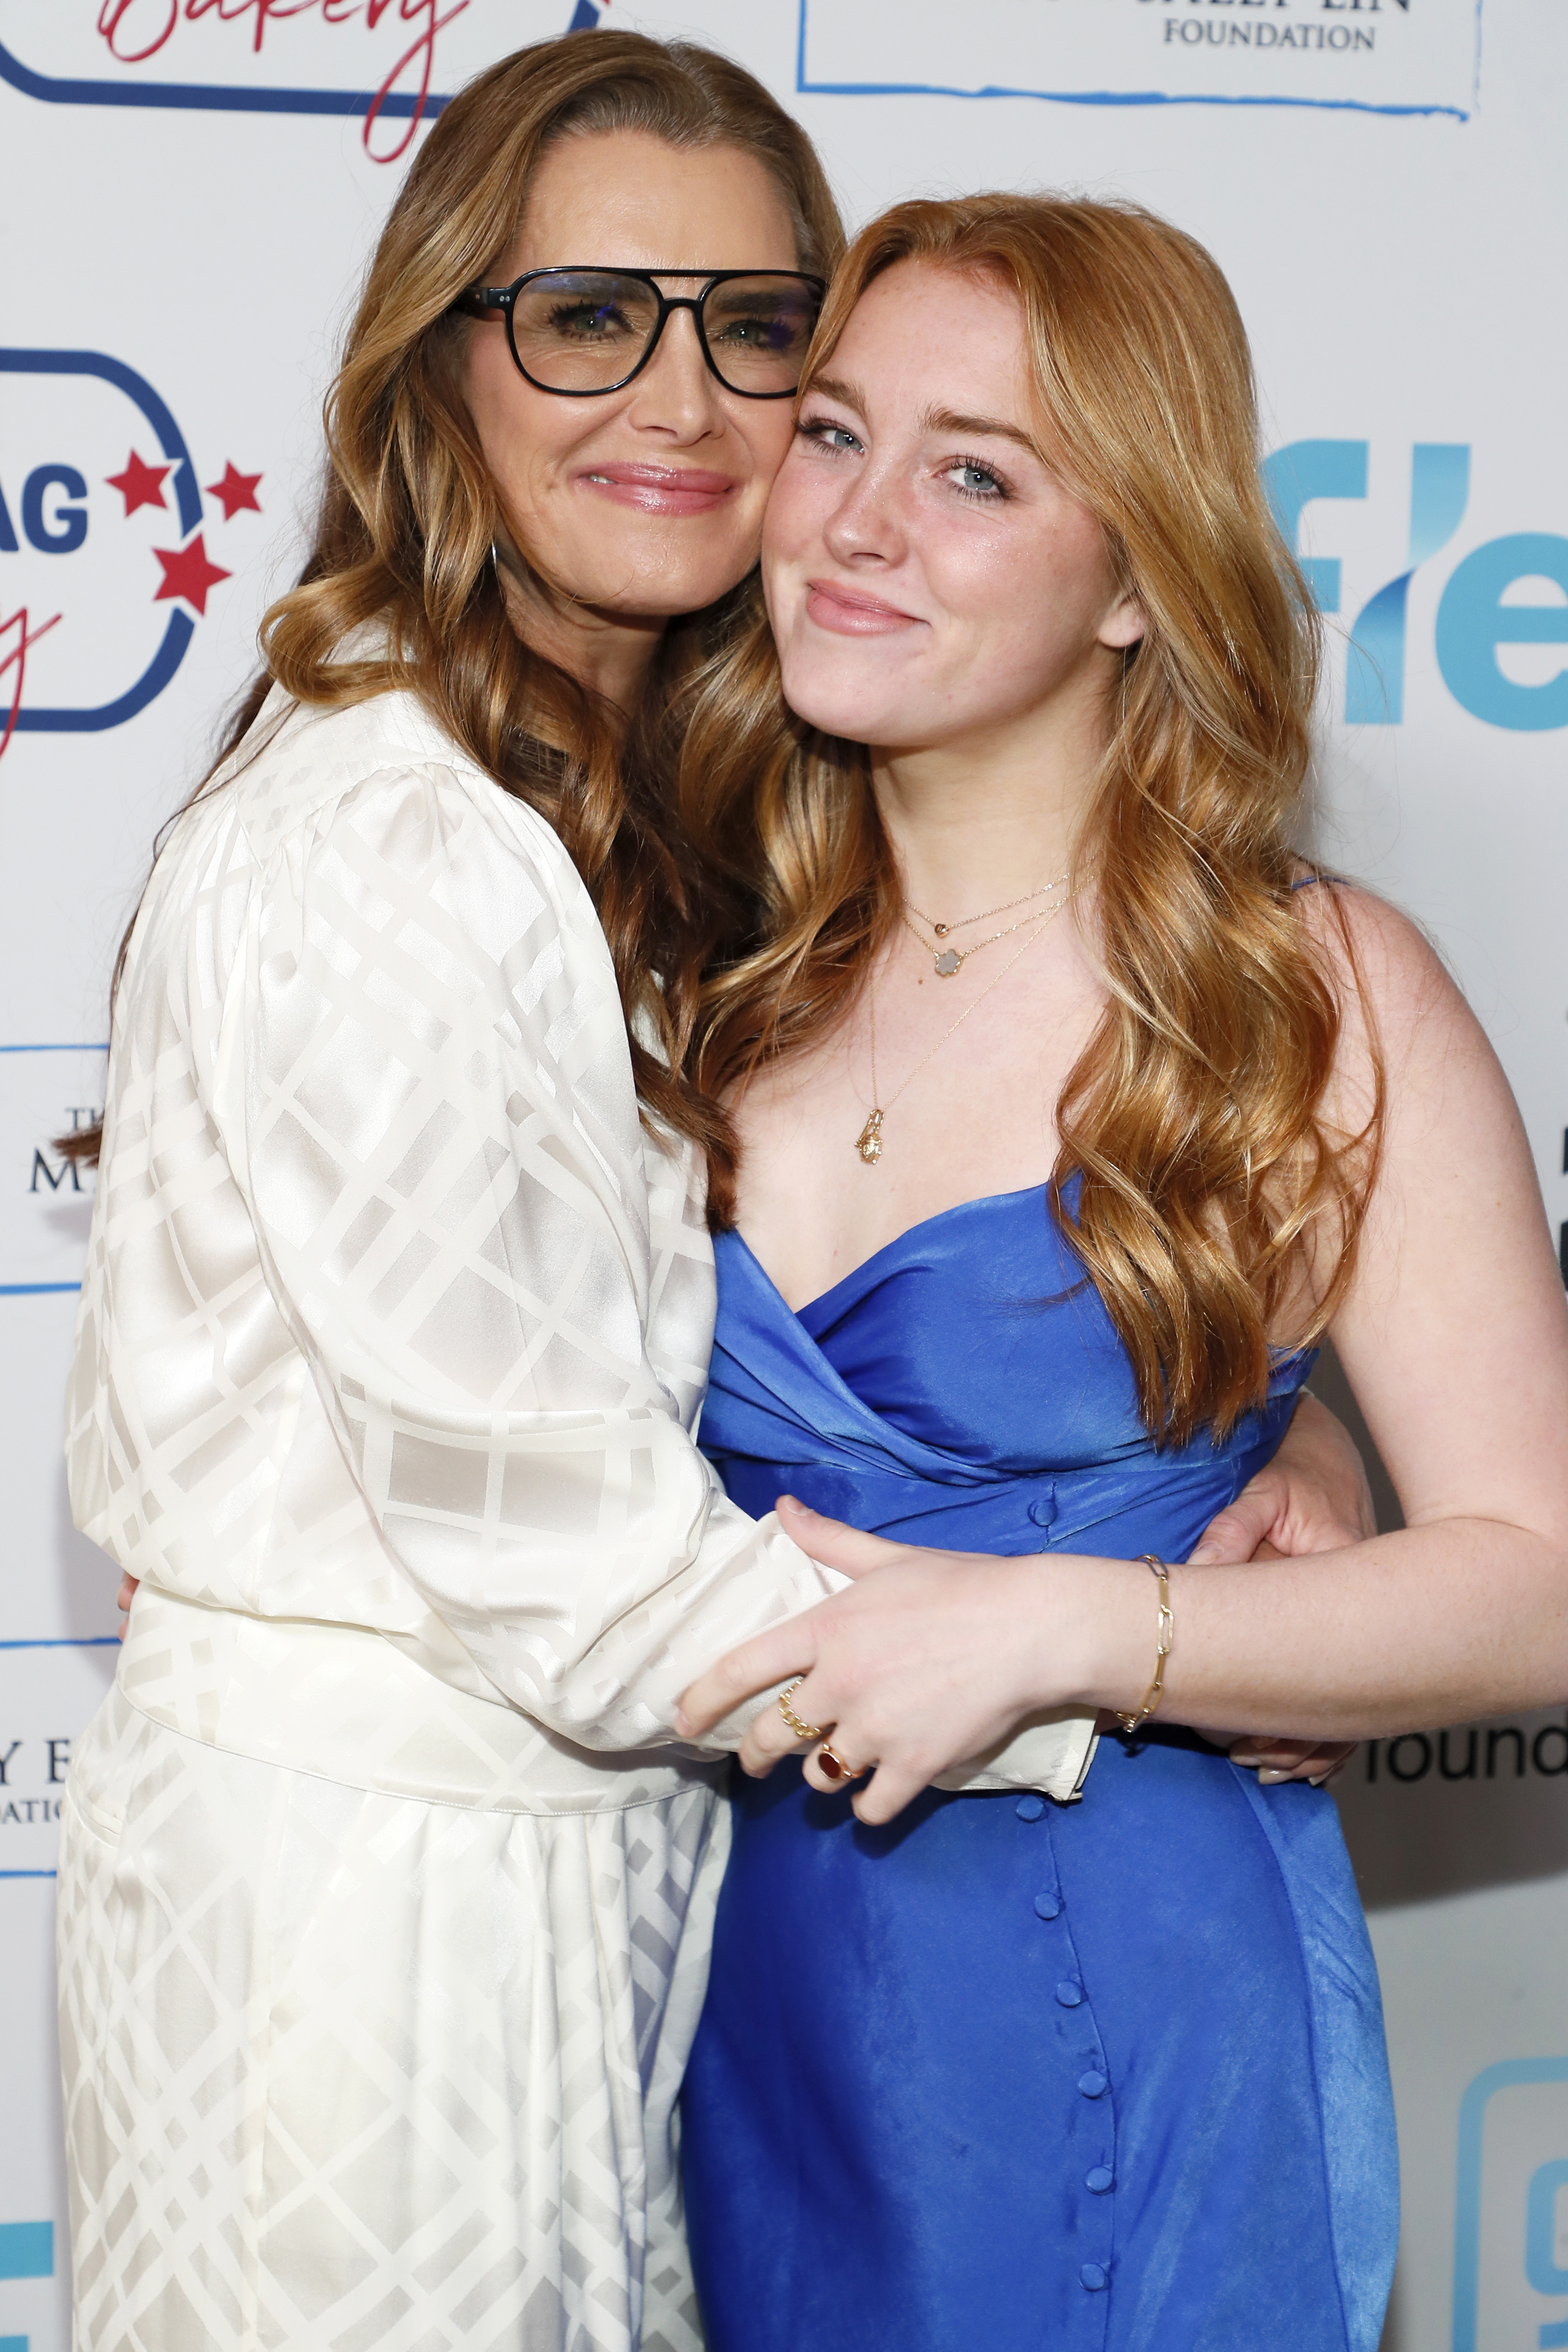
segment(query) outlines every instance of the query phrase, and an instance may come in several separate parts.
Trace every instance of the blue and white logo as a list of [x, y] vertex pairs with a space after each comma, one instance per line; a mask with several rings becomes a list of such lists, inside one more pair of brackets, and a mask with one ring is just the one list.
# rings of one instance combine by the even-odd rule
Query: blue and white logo
[[[1568, 538], [1539, 530], [1507, 533], [1469, 550], [1455, 566], [1441, 592], [1435, 622], [1436, 667], [1449, 693], [1472, 716], [1500, 729], [1524, 732], [1568, 727]], [[1471, 449], [1467, 444], [1415, 443], [1410, 452], [1407, 557], [1404, 567], [1362, 603], [1350, 625], [1343, 715], [1349, 724], [1399, 725], [1405, 715], [1408, 599], [1413, 577], [1455, 540], [1466, 517], [1471, 491]], [[1311, 439], [1291, 443], [1265, 460], [1264, 481], [1283, 533], [1299, 551], [1304, 511], [1318, 501], [1367, 499], [1373, 447], [1364, 440]], [[1342, 613], [1342, 564], [1335, 556], [1302, 555], [1303, 569], [1321, 611]]]
[[121, 725], [147, 707], [173, 678], [216, 590], [251, 551], [245, 517], [260, 514], [260, 472], [242, 472], [230, 458], [220, 476], [204, 485], [171, 406], [145, 377], [118, 359], [97, 352], [0, 348], [0, 755], [20, 733], [98, 731]]
[[1458, 2150], [1452, 2352], [1526, 2352], [1526, 2347], [1568, 2347], [1568, 2056], [1511, 2060], [1488, 2067], [1471, 2083], [1462, 2101]]
[[921, 91], [972, 98], [1029, 96], [1082, 104], [1194, 103], [1315, 106], [1392, 114], [1443, 114], [1463, 120], [1475, 109], [1480, 51], [1481, 0], [966, 0], [961, 12], [948, 0], [800, 0], [798, 86], [804, 90], [873, 95]]

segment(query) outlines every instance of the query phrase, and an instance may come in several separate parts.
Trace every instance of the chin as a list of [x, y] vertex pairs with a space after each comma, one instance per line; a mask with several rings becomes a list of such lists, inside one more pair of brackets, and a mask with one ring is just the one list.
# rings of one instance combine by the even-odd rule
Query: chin
[[755, 559], [746, 547], [704, 551], [700, 560], [674, 563], [665, 561], [637, 562], [647, 550], [628, 549], [626, 565], [616, 572], [603, 561], [603, 550], [595, 568], [603, 584], [599, 593], [587, 592], [586, 599], [601, 608], [648, 619], [673, 620], [713, 605], [742, 581], [752, 567]]
[[904, 730], [910, 714], [900, 706], [889, 707], [883, 681], [876, 681], [880, 691], [867, 692], [868, 681], [822, 673], [816, 664], [784, 663], [780, 680], [784, 701], [797, 719], [821, 733], [852, 741], [889, 744]]

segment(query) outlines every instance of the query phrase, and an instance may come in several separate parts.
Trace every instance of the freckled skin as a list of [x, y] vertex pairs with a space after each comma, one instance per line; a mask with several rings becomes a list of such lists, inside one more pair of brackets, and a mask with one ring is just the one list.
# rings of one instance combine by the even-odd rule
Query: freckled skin
[[[1027, 428], [1034, 419], [1015, 296], [931, 264], [900, 263], [875, 281], [861, 299], [826, 371], [828, 380], [864, 389], [872, 415], [824, 393], [805, 396], [798, 437], [781, 470], [764, 530], [764, 579], [790, 705], [814, 724], [889, 752], [965, 738], [975, 751], [1035, 720], [1043, 732], [1079, 731], [1091, 759], [1120, 647], [1142, 634], [1142, 616], [1120, 596], [1097, 520], [1037, 456], [1000, 436], [932, 429], [922, 420], [952, 406]], [[826, 580], [884, 601], [905, 617], [884, 633], [841, 633], [813, 583]], [[1006, 496], [965, 495], [964, 475], [982, 491], [994, 467]]]

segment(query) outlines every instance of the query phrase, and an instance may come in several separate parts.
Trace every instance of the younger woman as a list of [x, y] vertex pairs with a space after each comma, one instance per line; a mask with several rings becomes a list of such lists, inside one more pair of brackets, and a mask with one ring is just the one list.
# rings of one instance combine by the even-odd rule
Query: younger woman
[[[1198, 1727], [1351, 1738], [1558, 1701], [1568, 1692], [1568, 1316], [1518, 1114], [1480, 1030], [1419, 934], [1375, 899], [1319, 877], [1296, 852], [1317, 651], [1306, 593], [1262, 503], [1248, 349], [1222, 275], [1193, 241], [1134, 208], [997, 196], [901, 206], [862, 233], [830, 298], [765, 530], [764, 577], [778, 661], [757, 641], [746, 700], [700, 717], [688, 743], [692, 817], [756, 893], [753, 941], [713, 986], [704, 1072], [733, 1088], [742, 1159], [719, 1251], [720, 1312], [702, 1440], [742, 1504], [800, 1496], [780, 1517], [815, 1556], [866, 1580], [740, 1649], [687, 1695], [684, 1721], [698, 1735], [742, 1697], [797, 1678], [740, 1748], [758, 1776], [804, 1744], [807, 1762], [741, 1785], [709, 1994], [683, 2098], [689, 2220], [710, 2352], [1375, 2352], [1394, 2256], [1395, 2154], [1375, 1970], [1331, 1797], [1239, 1772]], [[1407, 1530], [1268, 1570], [1183, 1566], [1212, 1511], [1273, 1448], [1322, 1335], [1331, 1332], [1402, 1496]], [[935, 1776], [1037, 1710], [1068, 1707], [1105, 1731], [1077, 1805], [931, 1791]]]

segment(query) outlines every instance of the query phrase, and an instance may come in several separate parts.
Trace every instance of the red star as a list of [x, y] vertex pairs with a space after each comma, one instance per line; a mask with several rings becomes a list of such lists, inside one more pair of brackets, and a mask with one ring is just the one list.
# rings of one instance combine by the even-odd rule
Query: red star
[[152, 601], [183, 598], [205, 617], [206, 596], [213, 586], [232, 574], [210, 562], [205, 548], [203, 534], [199, 532], [182, 551], [153, 550], [163, 569], [163, 581]]
[[241, 509], [261, 510], [255, 492], [262, 476], [260, 472], [251, 475], [241, 474], [231, 461], [226, 461], [226, 470], [220, 481], [205, 486], [208, 494], [217, 499], [223, 505], [225, 521], [231, 520]]
[[143, 506], [167, 507], [162, 486], [172, 468], [171, 465], [149, 466], [132, 450], [122, 474], [107, 478], [109, 485], [120, 490], [124, 499], [127, 518]]

